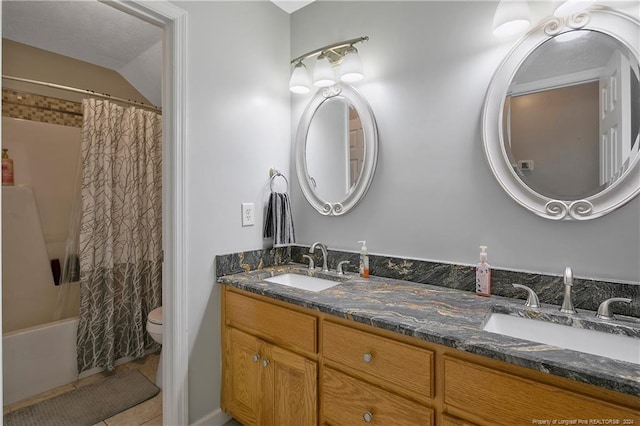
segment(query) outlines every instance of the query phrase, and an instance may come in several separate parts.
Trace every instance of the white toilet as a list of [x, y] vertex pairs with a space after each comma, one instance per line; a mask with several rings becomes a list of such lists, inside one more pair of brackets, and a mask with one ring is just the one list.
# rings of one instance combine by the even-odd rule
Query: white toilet
[[[162, 344], [163, 325], [162, 316], [162, 305], [149, 313], [146, 325], [146, 328], [149, 334], [157, 343]], [[160, 388], [162, 388], [162, 350], [161, 350], [156, 377], [156, 385]]]

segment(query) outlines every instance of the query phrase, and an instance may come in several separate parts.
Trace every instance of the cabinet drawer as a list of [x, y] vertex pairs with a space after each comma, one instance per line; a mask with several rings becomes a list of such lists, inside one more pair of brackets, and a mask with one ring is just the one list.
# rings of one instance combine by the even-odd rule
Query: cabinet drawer
[[444, 400], [445, 404], [476, 415], [484, 419], [490, 424], [508, 425], [529, 424], [537, 420], [584, 419], [588, 421], [610, 419], [619, 422], [610, 424], [624, 424], [625, 419], [632, 424], [640, 423], [640, 412], [604, 402], [566, 390], [481, 366], [445, 356], [444, 361]]
[[442, 421], [440, 423], [441, 426], [475, 426], [474, 424], [461, 419], [450, 416], [446, 414], [445, 413], [442, 417]]
[[322, 376], [322, 414], [325, 421], [330, 424], [336, 426], [340, 425], [353, 426], [361, 424], [382, 425], [433, 425], [433, 411], [428, 408], [339, 372], [325, 366]]
[[313, 353], [317, 353], [317, 321], [315, 317], [264, 302], [226, 290], [225, 299], [225, 318], [226, 324], [248, 330], [252, 333], [288, 348], [297, 348], [304, 351]]
[[431, 399], [432, 391], [433, 352], [369, 333], [357, 330], [330, 322], [324, 321], [323, 326], [322, 342], [323, 346], [323, 356], [338, 363], [384, 380], [387, 382], [427, 397]]

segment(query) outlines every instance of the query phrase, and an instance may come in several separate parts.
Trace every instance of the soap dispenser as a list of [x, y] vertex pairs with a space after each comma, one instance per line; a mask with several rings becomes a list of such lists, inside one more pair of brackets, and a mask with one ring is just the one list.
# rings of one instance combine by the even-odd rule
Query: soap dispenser
[[480, 261], [476, 267], [476, 294], [481, 296], [490, 297], [490, 274], [491, 270], [490, 266], [487, 262], [486, 246], [480, 246], [481, 251], [480, 254]]
[[8, 149], [4, 148], [2, 150], [2, 185], [14, 185], [14, 177], [13, 160], [9, 157], [8, 153]]
[[369, 278], [369, 264], [368, 251], [366, 245], [366, 241], [359, 241], [362, 245], [360, 255], [359, 272], [361, 277], [365, 278]]

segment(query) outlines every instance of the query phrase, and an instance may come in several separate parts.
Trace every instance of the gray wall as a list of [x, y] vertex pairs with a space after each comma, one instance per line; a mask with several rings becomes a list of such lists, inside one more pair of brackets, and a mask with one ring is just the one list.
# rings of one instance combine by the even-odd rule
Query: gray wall
[[[274, 166], [288, 170], [290, 146], [290, 111], [288, 86], [289, 70], [289, 16], [270, 2], [180, 2], [175, 3], [188, 12], [187, 55], [186, 182], [187, 194], [186, 217], [187, 229], [187, 314], [189, 339], [189, 369], [188, 386], [190, 423], [206, 417], [203, 424], [214, 422], [211, 416], [220, 406], [221, 359], [220, 354], [220, 288], [214, 281], [214, 259], [216, 255], [260, 248], [262, 244], [262, 209], [269, 192], [269, 167]], [[241, 227], [241, 202], [254, 202], [256, 208], [255, 227]]]
[[[578, 223], [554, 222], [540, 218], [521, 207], [499, 187], [488, 166], [482, 149], [481, 118], [484, 97], [493, 73], [516, 40], [495, 38], [490, 31], [496, 2], [471, 1], [467, 2], [320, 2], [312, 4], [294, 13], [291, 19], [291, 57], [337, 41], [368, 34], [370, 41], [358, 46], [366, 71], [366, 79], [355, 86], [369, 101], [377, 119], [380, 139], [380, 155], [375, 177], [366, 198], [344, 217], [322, 217], [309, 206], [294, 180], [292, 191], [294, 217], [298, 242], [306, 245], [319, 239], [335, 249], [358, 250], [358, 240], [366, 240], [370, 252], [473, 265], [478, 259], [479, 245], [488, 245], [489, 263], [496, 267], [560, 275], [569, 264], [577, 277], [640, 282], [640, 199], [636, 199], [617, 211], [596, 220]], [[310, 95], [292, 95], [292, 135]], [[532, 2], [535, 22], [551, 11], [542, 9], [548, 5]]]
[[[480, 138], [482, 101], [492, 74], [514, 41], [493, 39], [490, 27], [496, 2], [317, 2], [289, 16], [269, 2], [175, 2], [188, 12], [187, 92], [187, 243], [189, 354], [189, 418], [209, 425], [220, 403], [220, 337], [219, 286], [214, 283], [214, 256], [272, 245], [262, 238], [263, 208], [269, 196], [268, 168], [274, 166], [286, 174], [290, 182], [297, 236], [300, 244], [321, 240], [335, 248], [359, 251], [358, 240], [366, 239], [370, 252], [469, 264], [476, 263], [479, 244], [489, 245], [489, 262], [500, 267], [561, 274], [566, 265], [572, 265], [577, 276], [638, 281], [640, 200], [636, 200], [619, 211], [590, 223], [554, 223], [540, 219], [518, 206], [498, 186], [484, 159]], [[369, 35], [372, 40], [359, 48], [368, 74], [365, 81], [355, 87], [370, 100], [380, 131], [380, 157], [375, 178], [366, 199], [343, 218], [324, 218], [309, 207], [296, 183], [292, 145], [299, 118], [310, 95], [290, 95], [287, 89], [290, 59], [315, 48], [360, 35]], [[255, 202], [256, 227], [240, 227], [240, 203]]]

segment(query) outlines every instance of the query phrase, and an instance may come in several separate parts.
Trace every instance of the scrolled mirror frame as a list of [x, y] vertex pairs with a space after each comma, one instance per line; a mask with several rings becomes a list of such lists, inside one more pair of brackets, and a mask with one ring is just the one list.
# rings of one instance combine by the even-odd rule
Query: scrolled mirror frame
[[580, 200], [568, 201], [549, 198], [532, 190], [519, 178], [509, 162], [504, 142], [503, 127], [503, 115], [505, 98], [509, 86], [516, 72], [527, 57], [539, 46], [554, 36], [563, 32], [581, 29], [598, 31], [614, 38], [624, 45], [640, 61], [640, 40], [637, 36], [640, 29], [640, 20], [624, 13], [605, 7], [596, 7], [566, 18], [552, 18], [544, 21], [534, 28], [515, 45], [495, 72], [488, 89], [483, 110], [483, 144], [486, 158], [494, 175], [504, 190], [519, 204], [541, 217], [554, 220], [587, 220], [600, 217], [615, 210], [628, 202], [640, 193], [640, 160], [638, 155], [619, 179], [610, 186], [592, 196]]
[[[318, 91], [309, 102], [301, 117], [296, 136], [296, 149], [295, 156], [297, 177], [303, 194], [312, 207], [324, 216], [338, 216], [346, 213], [356, 206], [368, 190], [374, 175], [378, 153], [378, 139], [377, 128], [374, 115], [366, 99], [349, 85], [339, 84]], [[314, 190], [310, 181], [306, 159], [307, 136], [314, 114], [324, 101], [339, 95], [345, 97], [356, 110], [359, 115], [363, 129], [365, 149], [365, 155], [360, 175], [356, 184], [346, 195], [344, 199], [334, 201], [322, 199]]]

